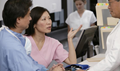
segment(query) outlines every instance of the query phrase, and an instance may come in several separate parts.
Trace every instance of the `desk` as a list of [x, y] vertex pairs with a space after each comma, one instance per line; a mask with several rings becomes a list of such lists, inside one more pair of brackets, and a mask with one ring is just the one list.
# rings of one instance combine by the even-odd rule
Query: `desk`
[[[94, 61], [90, 62], [87, 60], [83, 60], [85, 61], [78, 63], [81, 64], [88, 64], [90, 67], [93, 66], [99, 62], [100, 61], [96, 61], [92, 62]], [[93, 59], [100, 59], [100, 60], [104, 59], [105, 55], [106, 54], [99, 54], [90, 58]]]

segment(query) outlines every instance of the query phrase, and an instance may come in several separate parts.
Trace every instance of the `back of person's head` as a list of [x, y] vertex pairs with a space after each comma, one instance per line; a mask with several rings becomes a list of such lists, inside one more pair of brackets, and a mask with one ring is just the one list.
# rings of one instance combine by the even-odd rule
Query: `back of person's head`
[[30, 35], [34, 35], [35, 33], [34, 25], [37, 24], [38, 20], [40, 19], [43, 14], [43, 13], [47, 11], [48, 13], [50, 12], [46, 9], [42, 7], [34, 7], [31, 11], [30, 15], [31, 15], [32, 20], [30, 22], [29, 27], [30, 28], [26, 29], [25, 35], [30, 36]]
[[[87, 0], [81, 0], [83, 3]], [[79, 1], [79, 0], [74, 0], [74, 2]]]
[[24, 18], [27, 13], [28, 13], [30, 6], [32, 6], [32, 1], [30, 0], [7, 0], [7, 1], [4, 6], [3, 12], [2, 13], [3, 21], [5, 25], [6, 26], [10, 28], [17, 28], [15, 27], [16, 25], [16, 19], [20, 17]]

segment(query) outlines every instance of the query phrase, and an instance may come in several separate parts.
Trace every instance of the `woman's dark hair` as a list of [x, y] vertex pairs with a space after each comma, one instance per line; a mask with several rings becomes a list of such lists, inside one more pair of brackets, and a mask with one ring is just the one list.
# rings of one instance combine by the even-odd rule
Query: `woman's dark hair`
[[19, 16], [20, 17], [24, 18], [27, 13], [28, 13], [30, 6], [32, 6], [32, 1], [30, 0], [7, 0], [7, 2], [6, 2], [2, 13], [3, 21], [6, 26], [10, 28], [17, 28], [15, 27], [16, 25], [16, 20]]
[[115, 0], [119, 2], [120, 0]]
[[[85, 2], [87, 0], [82, 0], [80, 1]], [[78, 1], [79, 0], [74, 0], [74, 2]]]
[[25, 35], [27, 36], [34, 35], [35, 32], [34, 25], [37, 24], [38, 21], [46, 10], [49, 14], [49, 11], [46, 9], [42, 7], [36, 7], [32, 9], [30, 15], [32, 19], [30, 22], [29, 27], [29, 28], [25, 30]]

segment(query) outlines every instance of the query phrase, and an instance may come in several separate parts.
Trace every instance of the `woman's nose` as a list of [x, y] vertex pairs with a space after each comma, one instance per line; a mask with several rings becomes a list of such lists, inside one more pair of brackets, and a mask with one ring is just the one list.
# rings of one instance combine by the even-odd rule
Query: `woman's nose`
[[47, 22], [49, 24], [51, 24], [51, 19], [48, 19]]

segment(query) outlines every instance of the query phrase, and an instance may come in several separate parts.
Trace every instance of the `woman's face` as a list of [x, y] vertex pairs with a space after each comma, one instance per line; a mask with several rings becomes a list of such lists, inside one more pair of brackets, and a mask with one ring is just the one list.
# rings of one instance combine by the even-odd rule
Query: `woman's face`
[[40, 18], [37, 23], [37, 24], [34, 25], [35, 29], [35, 31], [37, 31], [43, 33], [47, 33], [51, 32], [51, 27], [52, 23], [49, 13], [46, 11], [45, 11]]
[[85, 3], [83, 1], [79, 0], [77, 0], [76, 2], [75, 0], [75, 5], [78, 11], [79, 10], [83, 10], [84, 8]]

